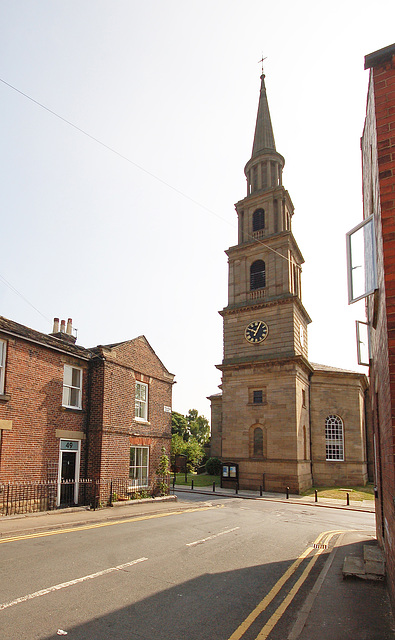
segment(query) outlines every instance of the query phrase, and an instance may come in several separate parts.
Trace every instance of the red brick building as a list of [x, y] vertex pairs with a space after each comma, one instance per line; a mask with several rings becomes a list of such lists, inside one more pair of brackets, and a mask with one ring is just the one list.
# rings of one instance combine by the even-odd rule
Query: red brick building
[[57, 481], [59, 485], [56, 500], [58, 506], [66, 497], [60, 479], [70, 480], [72, 502], [78, 502], [79, 482], [84, 479], [123, 481], [127, 491], [152, 490], [156, 479], [155, 474], [163, 445], [170, 454], [172, 386], [174, 379], [156, 355], [144, 336], [125, 342], [88, 349], [76, 345], [70, 320], [61, 324], [55, 319], [54, 332], [49, 335], [40, 333], [0, 316], [0, 483], [33, 481], [37, 482]]
[[385, 550], [388, 583], [392, 601], [395, 607], [395, 315], [395, 44], [365, 56], [365, 69], [370, 69], [370, 74], [365, 125], [361, 142], [363, 167], [363, 196], [365, 220], [373, 215], [377, 253], [377, 290], [367, 298], [367, 318], [370, 331], [370, 408], [373, 420], [375, 461], [375, 481], [377, 489], [376, 510], [378, 540]]

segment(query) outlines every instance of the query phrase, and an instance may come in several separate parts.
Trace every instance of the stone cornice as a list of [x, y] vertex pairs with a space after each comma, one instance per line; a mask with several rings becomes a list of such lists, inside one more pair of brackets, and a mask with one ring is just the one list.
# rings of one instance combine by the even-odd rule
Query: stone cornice
[[[292, 231], [285, 230], [257, 239], [251, 239], [246, 242], [229, 247], [225, 252], [229, 259], [231, 256], [233, 259], [237, 258], [238, 253], [242, 255], [239, 257], [244, 257], [246, 252], [255, 246], [266, 246], [271, 250], [278, 251], [280, 254], [280, 249], [284, 247], [284, 241], [286, 240], [294, 252], [296, 254], [300, 264], [304, 264], [304, 259]], [[287, 256], [280, 255], [287, 260]]]
[[288, 297], [274, 298], [270, 300], [264, 300], [248, 301], [242, 304], [229, 306], [218, 312], [223, 317], [239, 314], [242, 312], [247, 312], [256, 309], [264, 309], [276, 306], [288, 304], [297, 304], [301, 312], [304, 316], [307, 324], [313, 322], [304, 307], [299, 297], [295, 295], [289, 295]]
[[279, 365], [292, 364], [296, 364], [305, 369], [309, 374], [314, 372], [313, 368], [304, 356], [300, 355], [289, 354], [288, 356], [280, 357], [269, 357], [265, 356], [257, 357], [252, 357], [234, 358], [222, 361], [222, 364], [215, 366], [221, 371], [225, 371], [235, 369], [251, 368], [251, 366], [257, 367], [258, 366], [264, 368]]
[[266, 189], [261, 189], [256, 191], [252, 194], [248, 195], [244, 198], [239, 201], [234, 205], [237, 211], [242, 208], [247, 206], [251, 206], [258, 205], [264, 200], [277, 198], [280, 199], [284, 199], [288, 200], [290, 206], [291, 214], [293, 214], [294, 208], [289, 192], [285, 189], [283, 185], [279, 185]]

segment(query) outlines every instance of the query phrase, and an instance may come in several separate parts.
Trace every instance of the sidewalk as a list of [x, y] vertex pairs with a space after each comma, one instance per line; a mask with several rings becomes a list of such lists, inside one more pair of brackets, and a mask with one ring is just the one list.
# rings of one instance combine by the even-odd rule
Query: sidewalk
[[314, 496], [302, 496], [290, 494], [287, 499], [286, 494], [264, 492], [261, 498], [259, 491], [238, 490], [237, 494], [234, 489], [216, 487], [214, 492], [211, 487], [195, 487], [192, 491], [191, 487], [184, 485], [175, 485], [175, 491], [192, 493], [213, 496], [223, 496], [246, 499], [266, 500], [285, 503], [294, 503], [302, 505], [312, 505], [321, 507], [351, 510], [375, 513], [375, 500], [354, 501], [351, 499], [352, 493], [349, 494], [349, 506], [347, 502], [346, 490], [344, 493], [344, 500], [332, 499], [328, 498], [324, 499], [319, 497], [317, 503]]

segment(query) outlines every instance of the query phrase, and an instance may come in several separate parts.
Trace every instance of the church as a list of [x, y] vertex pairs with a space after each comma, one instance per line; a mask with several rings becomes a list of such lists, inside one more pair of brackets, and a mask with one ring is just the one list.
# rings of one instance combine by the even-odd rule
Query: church
[[[221, 393], [210, 396], [211, 406], [211, 456], [219, 457], [227, 470], [233, 469], [240, 488], [269, 491], [284, 492], [287, 486], [292, 493], [300, 493], [312, 486], [354, 486], [366, 484], [370, 475], [371, 443], [365, 419], [365, 399], [368, 383], [364, 374], [312, 363], [308, 359], [308, 326], [311, 320], [301, 298], [301, 276], [304, 259], [292, 232], [293, 205], [290, 195], [283, 185], [284, 158], [276, 150], [265, 85], [265, 77], [262, 73], [260, 94], [252, 154], [244, 169], [247, 182], [247, 195], [235, 205], [238, 218], [238, 243], [226, 251], [229, 266], [228, 285], [228, 304], [220, 313], [223, 319], [223, 361], [217, 367], [222, 373]], [[227, 481], [223, 472], [224, 486]]]

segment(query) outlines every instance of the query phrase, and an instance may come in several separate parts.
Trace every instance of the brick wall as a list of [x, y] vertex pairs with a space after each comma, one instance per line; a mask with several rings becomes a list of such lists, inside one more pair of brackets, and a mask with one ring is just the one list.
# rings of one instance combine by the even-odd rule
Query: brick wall
[[[112, 347], [103, 347], [101, 351], [102, 359], [96, 359], [94, 380], [101, 376], [102, 382], [102, 399], [99, 393], [96, 399], [92, 398], [90, 437], [97, 443], [96, 449], [100, 449], [100, 462], [101, 478], [129, 478], [130, 446], [149, 446], [149, 485], [155, 484], [155, 472], [159, 461], [163, 445], [170, 457], [171, 431], [171, 413], [164, 410], [172, 405], [172, 385], [174, 376], [167, 371], [144, 337], [141, 337]], [[140, 420], [135, 418], [135, 389], [137, 380], [148, 385], [148, 413], [147, 420]], [[103, 409], [100, 418], [100, 402]], [[100, 446], [98, 439], [102, 432]]]
[[[2, 439], [0, 459], [0, 481], [41, 481], [53, 478], [54, 470], [59, 458], [59, 431], [71, 434], [85, 432], [87, 401], [87, 363], [79, 359], [21, 339], [8, 336], [0, 333], [0, 338], [7, 341], [6, 379], [3, 399], [0, 398], [0, 420], [12, 421], [12, 428], [2, 430]], [[83, 389], [82, 410], [62, 409], [62, 396], [64, 363], [83, 368]], [[85, 444], [82, 440], [81, 466], [85, 465]]]
[[362, 141], [364, 211], [365, 218], [374, 212], [376, 217], [376, 233], [378, 257], [378, 290], [368, 303], [368, 318], [372, 326], [372, 364], [370, 372], [371, 384], [370, 408], [373, 416], [373, 425], [376, 444], [376, 483], [378, 490], [378, 500], [376, 505], [377, 535], [386, 552], [388, 585], [393, 603], [395, 607], [395, 463], [394, 459], [395, 443], [394, 421], [395, 417], [395, 45], [371, 54], [365, 58], [365, 67], [371, 69], [365, 126]]
[[[0, 423], [1, 437], [0, 460], [0, 482], [15, 482], [57, 480], [61, 438], [81, 440], [80, 478], [129, 479], [130, 446], [148, 446], [150, 450], [149, 461], [150, 486], [156, 482], [155, 472], [164, 446], [170, 457], [172, 387], [174, 376], [168, 372], [144, 337], [109, 347], [99, 347], [93, 352], [69, 345], [62, 354], [62, 341], [18, 325], [21, 335], [12, 337], [0, 331], [0, 338], [7, 341], [6, 379], [4, 391], [0, 396]], [[82, 410], [62, 408], [64, 364], [83, 368]], [[137, 380], [148, 385], [148, 415], [146, 421], [135, 418], [135, 390]], [[26, 334], [34, 336], [35, 342], [26, 340]], [[5, 323], [14, 324], [6, 319], [0, 320]]]

